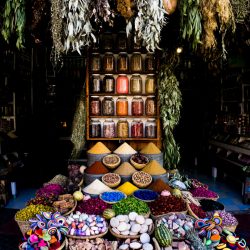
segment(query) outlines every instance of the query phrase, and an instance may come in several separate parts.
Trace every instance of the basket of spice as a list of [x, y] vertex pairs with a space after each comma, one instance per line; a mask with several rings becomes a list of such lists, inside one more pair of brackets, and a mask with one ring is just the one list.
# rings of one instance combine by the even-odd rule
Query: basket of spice
[[145, 202], [151, 202], [157, 199], [158, 195], [158, 193], [154, 191], [147, 189], [140, 189], [136, 190], [133, 194], [133, 196], [137, 199], [141, 200]]
[[185, 214], [187, 213], [187, 209], [186, 202], [181, 198], [170, 195], [168, 196], [159, 196], [155, 201], [148, 203], [151, 211], [151, 217], [155, 220], [165, 216], [167, 214], [172, 212], [177, 213], [181, 213]]
[[225, 229], [231, 232], [235, 232], [236, 229], [238, 225], [238, 222], [236, 218], [229, 212], [227, 212], [223, 210], [224, 211], [219, 211], [219, 215], [221, 219], [222, 217], [222, 225], [220, 225], [224, 228], [222, 229]]
[[114, 152], [114, 153], [120, 157], [122, 162], [127, 162], [129, 161], [131, 156], [137, 153], [137, 151], [132, 148], [128, 143], [125, 142], [117, 148]]
[[210, 199], [216, 201], [219, 199], [219, 195], [213, 191], [210, 190], [205, 188], [206, 187], [199, 187], [192, 189], [190, 192], [192, 193], [193, 197], [197, 199], [197, 200], [206, 199]]
[[113, 191], [105, 192], [99, 195], [100, 199], [109, 204], [115, 204], [117, 202], [121, 201], [121, 200], [126, 198], [127, 197], [124, 193], [120, 191], [115, 190]]
[[31, 222], [29, 220], [35, 217], [37, 215], [35, 214], [39, 214], [42, 212], [48, 212], [53, 211], [53, 208], [49, 206], [45, 206], [41, 204], [39, 204], [35, 205], [31, 204], [20, 210], [15, 214], [15, 220], [19, 227], [23, 235], [30, 229]]
[[88, 157], [87, 165], [88, 167], [92, 165], [93, 163], [97, 161], [101, 161], [103, 158], [105, 156], [111, 153], [111, 151], [101, 142], [97, 142], [92, 148], [87, 151], [87, 159]]
[[109, 170], [105, 167], [101, 161], [95, 161], [90, 167], [86, 168], [84, 175], [84, 181], [85, 185], [88, 185], [96, 179], [97, 179], [101, 180], [102, 176], [107, 173], [109, 173]]
[[111, 188], [114, 188], [118, 186], [121, 182], [121, 176], [120, 178], [119, 174], [113, 173], [106, 173], [108, 174], [104, 174], [102, 177], [102, 182], [106, 185]]
[[109, 230], [111, 234], [117, 238], [124, 239], [133, 239], [140, 238], [141, 234], [145, 234], [146, 232], [149, 236], [153, 233], [154, 229], [154, 225], [152, 219], [144, 217], [143, 215], [139, 215], [139, 214], [135, 212], [131, 212], [127, 215], [118, 215], [112, 218], [111, 217]]
[[202, 218], [202, 219], [206, 217], [206, 213], [202, 208], [202, 207], [197, 205], [193, 203], [188, 203], [187, 201], [186, 206], [187, 204], [188, 213], [193, 217], [196, 219], [198, 219]]
[[139, 153], [143, 154], [151, 160], [155, 160], [161, 165], [163, 165], [163, 154], [157, 146], [152, 142], [149, 143], [139, 151], [141, 152]]
[[68, 215], [75, 210], [77, 203], [77, 202], [71, 194], [65, 194], [63, 195], [59, 195], [58, 200], [54, 202], [53, 203], [53, 207], [58, 211], [65, 216]]
[[110, 169], [114, 169], [120, 165], [121, 161], [120, 157], [118, 155], [114, 154], [111, 154], [104, 156], [102, 160], [102, 162], [106, 167]]
[[150, 174], [146, 173], [143, 171], [138, 171], [134, 173], [133, 172], [132, 179], [133, 183], [138, 187], [141, 188], [145, 188], [151, 184], [152, 180], [152, 176]]
[[149, 159], [144, 155], [140, 153], [135, 153], [137, 154], [132, 155], [130, 159], [131, 164], [138, 170], [140, 170], [144, 168], [149, 162]]

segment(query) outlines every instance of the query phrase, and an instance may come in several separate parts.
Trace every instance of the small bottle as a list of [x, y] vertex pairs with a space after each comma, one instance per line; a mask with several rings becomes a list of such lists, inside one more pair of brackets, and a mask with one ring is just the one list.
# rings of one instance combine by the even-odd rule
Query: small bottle
[[93, 53], [92, 55], [91, 66], [91, 70], [95, 72], [100, 71], [101, 69], [101, 58], [99, 53]]
[[114, 138], [115, 136], [115, 122], [111, 119], [106, 119], [103, 124], [103, 137], [106, 138]]
[[154, 53], [147, 53], [146, 57], [145, 58], [145, 70], [148, 71], [154, 71], [155, 69], [155, 60]]
[[148, 76], [147, 74], [145, 85], [145, 90], [146, 94], [155, 94], [156, 88], [156, 80], [154, 74], [149, 74]]
[[93, 88], [91, 89], [92, 93], [100, 93], [101, 91], [101, 87], [102, 83], [101, 78], [99, 74], [93, 74], [92, 79], [91, 83], [92, 81], [91, 87]]
[[115, 80], [112, 74], [107, 74], [104, 76], [103, 83], [103, 89], [105, 93], [114, 93], [115, 91]]
[[145, 103], [145, 114], [148, 116], [155, 116], [157, 112], [156, 107], [156, 105], [155, 96], [148, 96]]
[[101, 136], [101, 123], [100, 121], [95, 119], [91, 119], [90, 124], [90, 137], [93, 138], [100, 138]]
[[119, 52], [118, 63], [118, 67], [117, 65], [118, 71], [124, 72], [128, 71], [129, 67], [128, 60], [129, 62], [128, 54], [125, 52], [121, 52], [120, 54]]
[[157, 128], [155, 119], [149, 119], [146, 121], [145, 128], [145, 137], [148, 138], [156, 138], [157, 136], [156, 137], [157, 133]]
[[132, 54], [131, 61], [131, 71], [134, 72], [141, 72], [142, 70], [142, 57], [141, 53], [137, 52], [135, 52]]
[[103, 69], [104, 71], [108, 71], [110, 72], [114, 71], [115, 67], [114, 67], [115, 65], [114, 60], [115, 62], [114, 56], [111, 52], [107, 52], [107, 54], [106, 52], [103, 58]]

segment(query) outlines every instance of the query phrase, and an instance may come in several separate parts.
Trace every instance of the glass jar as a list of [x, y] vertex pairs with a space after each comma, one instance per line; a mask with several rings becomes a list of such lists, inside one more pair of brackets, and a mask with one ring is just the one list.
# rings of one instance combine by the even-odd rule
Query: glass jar
[[124, 74], [121, 74], [117, 77], [116, 82], [116, 93], [121, 94], [128, 94], [129, 92], [129, 81], [128, 77]]
[[121, 52], [120, 54], [119, 52], [118, 63], [118, 71], [128, 71], [128, 66], [129, 68], [128, 63], [129, 59], [128, 58], [128, 54], [125, 52]]
[[112, 74], [106, 74], [103, 80], [103, 89], [105, 93], [114, 93], [115, 91], [115, 80]]
[[156, 80], [154, 74], [149, 74], [148, 76], [147, 74], [145, 85], [145, 90], [146, 94], [154, 94], [156, 90]]
[[143, 137], [143, 123], [142, 121], [138, 119], [134, 119], [132, 122], [131, 127], [131, 136], [132, 138], [136, 138], [140, 137], [139, 138]]
[[111, 32], [108, 32], [104, 33], [102, 37], [103, 49], [107, 51], [108, 50], [112, 50], [113, 48], [113, 37]]
[[94, 93], [100, 93], [101, 91], [101, 84], [102, 86], [101, 81], [102, 83], [101, 78], [99, 74], [93, 74], [91, 84], [92, 82], [91, 87], [91, 92]]
[[129, 124], [127, 120], [127, 119], [124, 118], [123, 120], [122, 118], [118, 121], [117, 126], [117, 137], [122, 138], [128, 138], [129, 136]]
[[90, 99], [90, 115], [93, 116], [97, 116], [101, 115], [101, 102], [98, 96], [92, 96]]
[[101, 58], [99, 53], [93, 53], [92, 55], [91, 66], [91, 70], [94, 71], [100, 71], [101, 69]]
[[131, 110], [131, 114], [134, 116], [140, 116], [144, 114], [144, 102], [142, 98], [143, 97], [137, 96], [135, 96], [132, 100]]
[[157, 136], [157, 131], [156, 120], [154, 119], [149, 119], [146, 121], [145, 128], [145, 137], [148, 138], [156, 138]]
[[130, 80], [130, 92], [133, 94], [141, 94], [142, 92], [142, 79], [140, 75], [138, 74], [133, 74]]
[[116, 102], [116, 114], [119, 116], [127, 116], [128, 114], [128, 101], [127, 97], [121, 96], [119, 97], [118, 98]]
[[104, 98], [102, 102], [102, 114], [105, 116], [110, 116], [114, 115], [115, 112], [114, 107], [114, 101], [112, 97], [111, 96], [108, 96], [104, 97]]
[[133, 49], [136, 50], [140, 50], [142, 48], [141, 43], [140, 41], [133, 41]]
[[117, 42], [117, 46], [118, 50], [119, 50], [123, 51], [127, 49], [127, 40], [126, 33], [124, 32], [120, 32], [118, 33]]
[[155, 60], [154, 53], [147, 53], [146, 57], [145, 58], [145, 70], [148, 71], [154, 71], [155, 69]]
[[103, 137], [106, 138], [114, 138], [115, 136], [115, 122], [111, 119], [106, 119], [103, 124]]
[[141, 53], [137, 52], [135, 52], [132, 54], [131, 61], [131, 71], [136, 72], [138, 72], [142, 71], [142, 57]]
[[91, 119], [90, 124], [90, 137], [95, 138], [100, 138], [101, 136], [101, 123], [100, 121], [95, 119]]
[[155, 96], [148, 96], [145, 103], [145, 114], [148, 116], [155, 116], [157, 112], [156, 107], [156, 105]]
[[103, 70], [106, 71], [114, 71], [114, 56], [111, 52], [107, 52], [107, 54], [106, 52], [103, 58]]

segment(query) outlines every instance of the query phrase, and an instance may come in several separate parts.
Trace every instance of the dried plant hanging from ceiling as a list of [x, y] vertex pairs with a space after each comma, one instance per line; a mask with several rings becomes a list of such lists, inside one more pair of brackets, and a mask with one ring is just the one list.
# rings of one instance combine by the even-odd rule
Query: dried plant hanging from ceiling
[[117, 0], [117, 11], [120, 12], [123, 17], [127, 20], [131, 18], [134, 14], [133, 7], [133, 1], [129, 0]]
[[89, 46], [93, 43], [96, 43], [96, 37], [94, 33], [94, 29], [91, 23], [92, 17], [96, 23], [102, 23], [102, 21], [106, 22], [112, 25], [113, 23], [114, 12], [110, 8], [108, 0], [63, 0], [63, 17], [65, 20], [65, 44], [64, 46], [67, 53], [69, 50], [76, 51], [81, 55], [80, 49], [85, 46]]
[[64, 50], [63, 41], [62, 43], [63, 37], [63, 28], [62, 9], [62, 1], [60, 0], [52, 0], [51, 3], [51, 31], [53, 43], [53, 46], [51, 54], [51, 61], [54, 67], [58, 66], [59, 64], [59, 67], [62, 67], [62, 55]]
[[187, 39], [190, 43], [191, 46], [194, 51], [196, 51], [198, 46], [201, 42], [202, 27], [200, 7], [200, 0], [181, 0], [183, 1], [179, 1], [180, 17], [180, 30], [182, 38], [185, 40]]
[[9, 43], [12, 35], [16, 38], [16, 47], [19, 49], [24, 48], [25, 36], [24, 38], [25, 25], [26, 21], [25, 4], [25, 0], [7, 0], [5, 4], [4, 10], [3, 13], [3, 23], [1, 33], [4, 39], [7, 43]]
[[[230, 4], [230, 0], [201, 0], [201, 9], [203, 24], [203, 30], [202, 39], [201, 50], [203, 54], [206, 59], [213, 60], [216, 54], [216, 50], [220, 50], [220, 55], [224, 59], [226, 59], [226, 55], [227, 53], [225, 45], [225, 38], [226, 34], [230, 29], [233, 33], [235, 30], [235, 21], [231, 3]], [[218, 44], [216, 34], [217, 31], [219, 33], [221, 48], [218, 48]]]
[[[161, 0], [135, 0], [135, 5], [137, 9], [137, 13], [134, 20], [134, 26], [135, 34], [134, 38], [136, 43], [141, 41], [143, 46], [145, 46], [147, 50], [153, 52], [157, 49], [160, 49], [159, 45], [161, 37], [161, 31], [163, 27], [166, 22], [165, 16], [166, 12], [163, 7], [163, 4]], [[126, 28], [127, 34], [128, 35], [132, 32], [132, 21], [129, 21]]]
[[231, 0], [231, 2], [236, 23], [244, 23], [245, 20], [247, 16], [250, 12], [250, 0]]
[[86, 140], [85, 136], [86, 132], [86, 107], [85, 92], [85, 88], [83, 88], [83, 90], [81, 93], [79, 102], [75, 113], [73, 122], [72, 127], [72, 131], [71, 140], [74, 146], [71, 155], [72, 159], [76, 159], [80, 154], [84, 146], [85, 146]]
[[180, 112], [182, 97], [179, 87], [179, 83], [174, 73], [174, 68], [176, 65], [176, 56], [172, 56], [167, 62], [161, 66], [158, 76], [158, 84], [160, 107], [160, 116], [162, 120], [163, 129], [164, 133], [163, 137], [164, 157], [164, 167], [167, 169], [176, 169], [180, 160], [180, 156], [179, 147], [176, 143], [173, 133], [175, 127], [179, 122], [180, 116]]

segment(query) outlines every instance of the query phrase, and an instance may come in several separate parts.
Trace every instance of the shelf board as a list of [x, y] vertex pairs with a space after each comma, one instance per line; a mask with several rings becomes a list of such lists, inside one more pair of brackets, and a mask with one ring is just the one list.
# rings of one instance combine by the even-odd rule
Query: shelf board
[[134, 141], [132, 140], [137, 141], [157, 141], [161, 139], [157, 138], [89, 138], [86, 140], [90, 140], [99, 141], [97, 140], [107, 141], [111, 140], [113, 141], [117, 140], [126, 141]]
[[156, 96], [157, 94], [158, 93], [150, 94], [125, 94], [109, 93], [90, 93], [89, 96]]
[[1, 116], [0, 118], [5, 119], [15, 119], [15, 116]]
[[241, 147], [233, 145], [220, 142], [211, 140], [210, 139], [209, 143], [215, 146], [231, 151], [238, 153], [244, 154], [250, 156], [250, 150], [246, 148]]
[[226, 161], [232, 164], [240, 167], [242, 167], [246, 166], [239, 163], [226, 158], [219, 156], [216, 157], [222, 160]]
[[137, 119], [142, 118], [159, 118], [156, 116], [134, 116], [130, 115], [126, 116], [119, 116], [115, 115], [113, 116], [88, 116], [91, 118], [111, 118], [109, 119], [114, 118], [139, 118]]
[[138, 71], [129, 71], [131, 70], [127, 71], [102, 71], [104, 70], [96, 71], [92, 71], [91, 69], [90, 74], [93, 75], [97, 74], [102, 75], [106, 75], [110, 74], [115, 75], [123, 74], [128, 75], [138, 74], [145, 75], [152, 74], [156, 75], [156, 72], [154, 71], [144, 71], [146, 70]]

